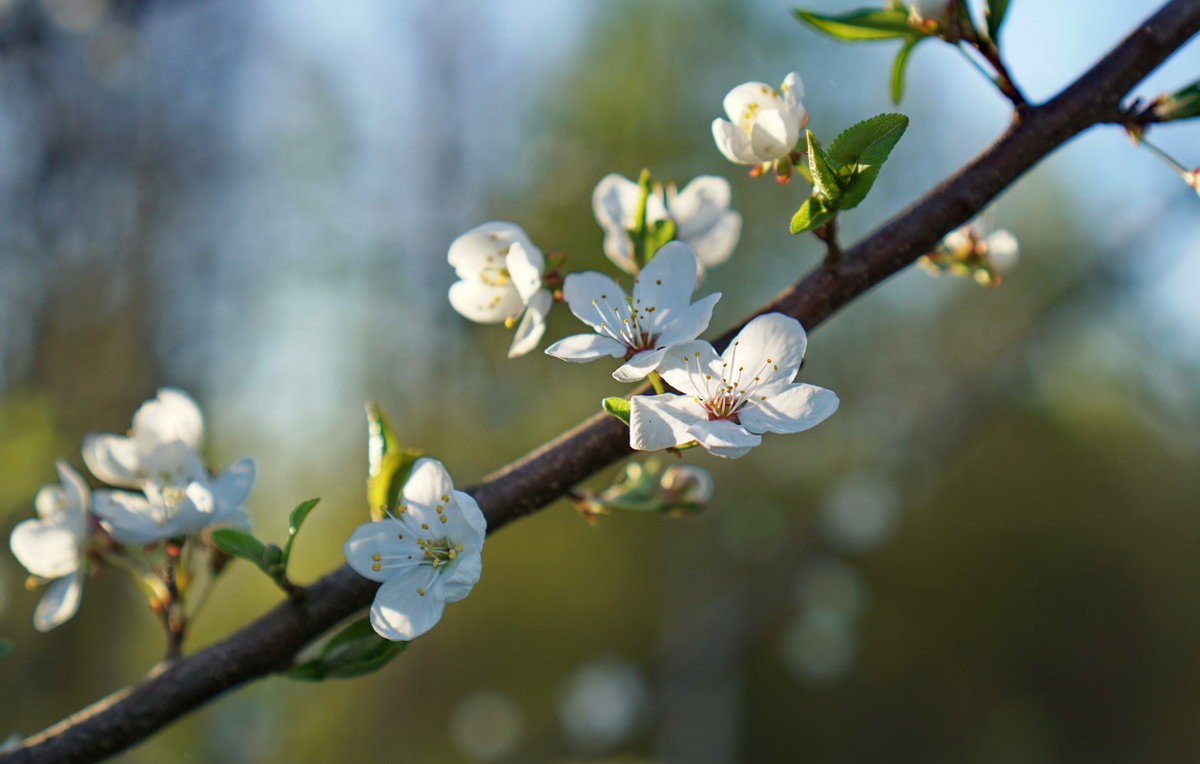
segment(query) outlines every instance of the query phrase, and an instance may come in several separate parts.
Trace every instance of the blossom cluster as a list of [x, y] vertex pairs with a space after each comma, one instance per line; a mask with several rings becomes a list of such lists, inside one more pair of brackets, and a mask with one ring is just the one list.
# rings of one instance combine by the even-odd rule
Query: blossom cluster
[[94, 433], [84, 437], [82, 459], [96, 478], [112, 487], [91, 491], [85, 479], [62, 459], [56, 465], [60, 484], [43, 486], [36, 498], [37, 517], [20, 522], [11, 533], [10, 546], [15, 556], [35, 577], [51, 582], [35, 612], [34, 625], [44, 632], [70, 619], [79, 608], [84, 577], [98, 564], [125, 557], [166, 541], [180, 541], [214, 525], [248, 526], [249, 520], [241, 506], [255, 479], [254, 462], [244, 458], [214, 476], [199, 455], [204, 429], [202, 412], [192, 398], [178, 389], [165, 388], [136, 411], [128, 435]]

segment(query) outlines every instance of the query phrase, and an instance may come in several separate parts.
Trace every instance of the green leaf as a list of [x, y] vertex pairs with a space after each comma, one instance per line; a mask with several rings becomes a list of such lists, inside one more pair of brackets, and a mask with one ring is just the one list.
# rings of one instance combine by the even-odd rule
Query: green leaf
[[792, 217], [790, 229], [791, 233], [795, 234], [811, 230], [829, 221], [834, 214], [819, 197], [814, 196], [806, 200]]
[[906, 68], [911, 52], [920, 41], [931, 38], [921, 35], [910, 37], [900, 49], [893, 63], [890, 76], [890, 95], [893, 103], [899, 104], [902, 98], [904, 89]]
[[830, 166], [828, 158], [810, 129], [806, 131], [808, 165], [815, 191], [826, 201], [835, 202], [840, 195], [841, 191], [836, 175]]
[[885, 113], [870, 118], [845, 129], [830, 145], [828, 156], [835, 162], [844, 167], [851, 168], [857, 165], [883, 164], [907, 128], [909, 120], [906, 115], [895, 113]]
[[1158, 96], [1153, 105], [1153, 116], [1162, 121], [1169, 121], [1193, 118], [1200, 116], [1200, 81], [1197, 81], [1168, 95]]
[[824, 15], [796, 8], [794, 12], [798, 19], [825, 33], [842, 40], [870, 40], [906, 37], [912, 34], [914, 30], [908, 22], [907, 12], [899, 10], [862, 9], [838, 16]]
[[224, 528], [212, 531], [211, 538], [214, 545], [223, 552], [233, 557], [244, 559], [252, 563], [269, 575], [272, 575], [267, 558], [267, 546], [251, 534], [235, 529]]
[[368, 616], [350, 623], [324, 645], [318, 657], [292, 667], [285, 674], [288, 678], [304, 681], [320, 681], [331, 678], [349, 678], [372, 672], [380, 668], [405, 649], [408, 643], [403, 641], [394, 642], [381, 637], [372, 629]]
[[1000, 28], [1005, 18], [1009, 4], [1009, 0], [987, 0], [985, 11], [987, 22], [988, 35], [994, 42], [998, 42]]
[[4, 657], [10, 654], [14, 651], [14, 646], [12, 642], [4, 639], [0, 639], [0, 657]]
[[424, 452], [417, 449], [402, 448], [382, 409], [376, 403], [368, 403], [367, 407], [368, 425], [368, 464], [367, 497], [373, 519], [380, 519], [397, 504], [399, 495], [413, 464]]
[[291, 552], [292, 546], [301, 526], [311, 511], [319, 502], [320, 498], [314, 498], [302, 502], [294, 508], [289, 517], [289, 534], [282, 551], [282, 562], [286, 571]]
[[613, 396], [602, 399], [602, 408], [628, 425], [630, 422], [630, 401], [625, 398]]
[[909, 120], [904, 114], [885, 113], [860, 122], [843, 131], [832, 143], [829, 150], [829, 157], [839, 165], [839, 170], [848, 175], [848, 180], [843, 183], [841, 197], [838, 201], [837, 208], [843, 210], [851, 209], [861, 203], [873, 185], [883, 164], [907, 128]]
[[660, 247], [675, 238], [676, 228], [675, 223], [669, 219], [663, 219], [655, 222], [648, 229], [645, 235], [646, 262], [650, 261]]

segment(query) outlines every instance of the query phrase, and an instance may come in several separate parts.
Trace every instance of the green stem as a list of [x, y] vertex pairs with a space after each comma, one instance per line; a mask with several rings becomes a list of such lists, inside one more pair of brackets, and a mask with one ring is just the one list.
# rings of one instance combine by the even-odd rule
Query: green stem
[[657, 394], [663, 394], [665, 391], [665, 386], [661, 376], [659, 375], [657, 371], [651, 371], [647, 377]]
[[1138, 144], [1145, 147], [1158, 156], [1180, 173], [1186, 175], [1190, 172], [1190, 170], [1161, 148], [1147, 140], [1143, 135], [1137, 139]]

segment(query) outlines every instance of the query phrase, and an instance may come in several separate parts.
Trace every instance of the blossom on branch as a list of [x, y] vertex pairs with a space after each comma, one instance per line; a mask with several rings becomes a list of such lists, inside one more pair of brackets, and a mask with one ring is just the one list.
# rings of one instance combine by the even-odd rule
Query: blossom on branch
[[729, 119], [716, 118], [711, 125], [717, 147], [726, 158], [737, 164], [761, 165], [788, 157], [794, 149], [809, 116], [799, 98], [803, 96], [803, 84], [798, 73], [789, 73], [778, 90], [760, 82], [750, 82], [737, 86], [724, 97], [723, 106]]
[[398, 508], [384, 519], [360, 525], [345, 543], [343, 552], [350, 567], [367, 579], [381, 583], [370, 610], [370, 621], [377, 634], [389, 640], [410, 640], [430, 630], [441, 617], [445, 603], [462, 599], [469, 593], [481, 574], [481, 553], [486, 531], [486, 520], [472, 496], [454, 489], [449, 473], [439, 461], [429, 458], [418, 459], [401, 491]]
[[998, 229], [985, 235], [977, 225], [971, 224], [954, 230], [942, 239], [935, 249], [919, 258], [918, 265], [932, 275], [938, 275], [946, 271], [959, 275], [971, 275], [980, 285], [996, 287], [1001, 283], [1001, 275], [1015, 265], [1019, 257], [1019, 244], [1015, 236], [1006, 230]]
[[660, 249], [635, 279], [632, 299], [612, 278], [597, 272], [572, 273], [566, 277], [563, 288], [564, 298], [572, 313], [595, 330], [594, 334], [574, 335], [558, 341], [546, 349], [547, 354], [571, 362], [587, 362], [606, 356], [626, 359], [611, 375], [620, 382], [637, 382], [656, 369], [671, 345], [692, 340], [707, 328], [714, 307], [721, 293], [712, 294], [692, 304], [691, 295], [695, 285], [696, 259], [690, 248], [681, 242], [669, 242]]
[[113, 486], [134, 489], [139, 492], [98, 490], [92, 498], [92, 508], [106, 530], [120, 543], [140, 545], [181, 536], [218, 524], [248, 527], [250, 521], [241, 506], [255, 479], [254, 461], [242, 458], [214, 477], [197, 453], [203, 438], [203, 415], [194, 400], [180, 389], [162, 388], [155, 398], [145, 402], [136, 412], [128, 436], [93, 432], [84, 438], [83, 459], [96, 478]]
[[467, 319], [486, 324], [504, 322], [509, 327], [520, 322], [508, 353], [509, 358], [525, 354], [535, 348], [545, 331], [545, 318], [553, 303], [552, 295], [544, 286], [545, 258], [520, 226], [506, 222], [488, 222], [461, 235], [450, 245], [448, 261], [460, 279], [449, 289], [449, 299], [453, 308]]
[[83, 583], [87, 568], [86, 549], [91, 533], [88, 515], [89, 489], [83, 478], [62, 459], [56, 463], [60, 485], [45, 485], [39, 491], [34, 502], [39, 517], [22, 521], [14, 529], [10, 537], [10, 547], [20, 563], [35, 576], [51, 582], [35, 610], [34, 625], [40, 631], [47, 631], [69, 620], [77, 611], [81, 600]]
[[[730, 209], [731, 193], [729, 182], [720, 176], [705, 175], [694, 178], [678, 192], [674, 184], [654, 184], [646, 198], [645, 217], [647, 225], [662, 220], [671, 220], [675, 227], [674, 238], [690, 246], [697, 258], [701, 277], [704, 270], [721, 264], [728, 260], [737, 244], [742, 224], [741, 214]], [[612, 262], [627, 273], [636, 273], [638, 269], [634, 256], [634, 247], [630, 232], [635, 226], [642, 190], [637, 182], [614, 173], [606, 176], [595, 187], [592, 200], [595, 218], [605, 234], [604, 251]]]
[[837, 411], [839, 400], [831, 390], [794, 381], [806, 348], [806, 333], [799, 322], [778, 312], [759, 316], [746, 325], [719, 357], [708, 342], [696, 341], [671, 347], [659, 369], [666, 382], [683, 394], [638, 395], [631, 398], [630, 447], [639, 450], [655, 450], [697, 443], [715, 455], [737, 459], [761, 442], [762, 432], [796, 433], [813, 427]]

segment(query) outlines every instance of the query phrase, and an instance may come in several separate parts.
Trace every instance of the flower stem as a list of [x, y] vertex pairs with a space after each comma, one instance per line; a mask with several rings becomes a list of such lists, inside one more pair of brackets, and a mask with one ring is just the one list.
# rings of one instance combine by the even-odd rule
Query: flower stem
[[1151, 142], [1142, 135], [1137, 138], [1137, 142], [1148, 149], [1162, 159], [1177, 171], [1182, 174], [1187, 175], [1190, 171], [1177, 160], [1167, 152]]
[[647, 377], [657, 394], [661, 394], [665, 392], [665, 387], [662, 378], [657, 371], [651, 371]]

